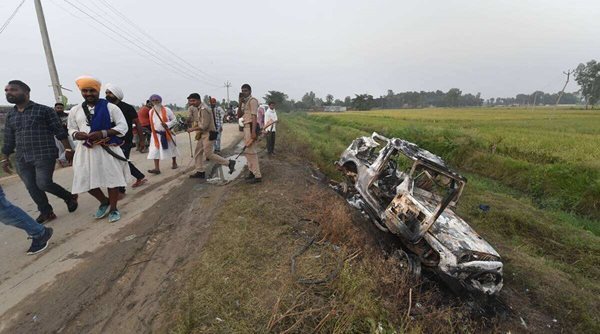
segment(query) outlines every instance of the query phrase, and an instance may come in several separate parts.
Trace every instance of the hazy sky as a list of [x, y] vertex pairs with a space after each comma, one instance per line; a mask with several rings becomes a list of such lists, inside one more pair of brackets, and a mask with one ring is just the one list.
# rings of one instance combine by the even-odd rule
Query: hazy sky
[[[166, 102], [185, 104], [188, 93], [195, 92], [225, 98], [226, 91], [222, 84], [228, 79], [233, 85], [229, 95], [235, 99], [243, 82], [252, 84], [254, 96], [262, 97], [269, 90], [280, 90], [296, 100], [311, 89], [320, 97], [331, 94], [337, 98], [365, 92], [375, 96], [384, 95], [389, 88], [395, 91], [448, 89], [454, 86], [471, 93], [481, 92], [484, 97], [509, 96], [538, 89], [553, 92], [561, 90], [564, 78], [563, 71], [600, 56], [600, 1], [527, 0], [483, 1], [318, 0], [291, 1], [259, 0], [252, 1], [64, 0], [42, 0], [61, 83], [66, 88], [75, 89], [74, 79], [81, 74], [89, 74], [122, 87], [128, 102], [138, 104], [154, 93], [160, 93]], [[54, 102], [33, 1], [27, 0], [15, 18], [0, 36], [0, 82], [19, 78], [32, 86], [32, 100], [49, 104]], [[0, 24], [4, 22], [22, 0], [0, 0]], [[71, 103], [82, 101], [78, 92], [64, 92]], [[152, 40], [128, 23], [128, 19], [139, 26]], [[71, 5], [75, 5], [100, 22], [94, 20]], [[566, 90], [573, 91], [579, 88], [571, 83]], [[112, 11], [110, 6], [118, 10], [121, 16]]]

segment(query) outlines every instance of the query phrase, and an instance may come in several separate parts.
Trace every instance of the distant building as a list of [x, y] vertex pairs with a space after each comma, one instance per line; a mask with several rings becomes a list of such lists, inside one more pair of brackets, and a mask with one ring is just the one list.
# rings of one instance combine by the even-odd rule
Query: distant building
[[347, 107], [341, 106], [324, 106], [323, 109], [323, 111], [328, 112], [343, 112], [347, 111]]

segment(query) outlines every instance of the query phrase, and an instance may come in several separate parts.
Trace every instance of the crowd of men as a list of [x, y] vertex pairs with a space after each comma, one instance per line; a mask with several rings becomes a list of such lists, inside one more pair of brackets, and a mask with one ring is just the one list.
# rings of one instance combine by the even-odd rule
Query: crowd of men
[[[180, 155], [173, 129], [178, 122], [174, 112], [163, 104], [161, 95], [152, 94], [139, 111], [124, 101], [124, 91], [119, 87], [110, 83], [105, 85], [105, 98], [100, 98], [102, 83], [97, 79], [86, 75], [75, 79], [84, 101], [65, 112], [63, 103], [56, 103], [54, 109], [34, 102], [30, 99], [30, 87], [20, 80], [11, 80], [5, 88], [6, 100], [15, 107], [7, 114], [2, 151], [4, 157], [0, 163], [6, 173], [14, 173], [10, 157], [13, 153], [17, 172], [38, 209], [40, 215], [35, 219], [7, 200], [0, 184], [0, 222], [24, 230], [33, 241], [26, 254], [36, 254], [46, 249], [54, 231], [44, 224], [57, 218], [46, 193], [62, 198], [70, 213], [78, 209], [78, 195], [87, 192], [98, 201], [98, 208], [94, 214], [95, 219], [107, 218], [112, 224], [122, 218], [117, 203], [125, 194], [127, 186], [138, 187], [148, 182], [147, 176], [135, 166], [130, 159], [134, 136], [138, 138], [137, 151], [147, 154], [147, 159], [153, 160], [155, 167], [146, 172], [156, 175], [161, 173], [160, 160], [171, 160], [171, 169], [178, 169], [177, 159]], [[198, 93], [192, 93], [187, 97], [189, 114], [187, 128], [187, 133], [195, 133], [196, 147], [192, 158], [196, 168], [189, 178], [206, 180], [206, 160], [228, 167], [230, 174], [234, 172], [236, 164], [234, 159], [228, 160], [220, 156], [223, 119], [227, 116], [213, 97], [206, 106]], [[259, 134], [264, 131], [267, 141], [267, 152], [273, 155], [277, 117], [274, 103], [270, 103], [268, 109], [259, 108], [258, 100], [252, 96], [250, 85], [244, 84], [241, 88], [237, 117], [244, 120], [244, 153], [247, 159], [249, 172], [246, 178], [248, 183], [260, 183], [262, 179], [256, 148]], [[57, 161], [63, 167], [72, 166], [73, 180], [70, 192], [52, 180]]]

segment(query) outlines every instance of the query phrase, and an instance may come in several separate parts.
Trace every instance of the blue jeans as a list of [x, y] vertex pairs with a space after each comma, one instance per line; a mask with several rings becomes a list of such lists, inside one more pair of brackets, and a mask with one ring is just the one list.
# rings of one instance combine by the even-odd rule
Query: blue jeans
[[21, 209], [10, 203], [6, 198], [1, 185], [0, 187], [0, 223], [7, 225], [14, 226], [25, 231], [30, 236], [34, 238], [39, 238], [44, 234], [45, 230], [44, 226], [38, 223]]
[[49, 203], [46, 192], [50, 193], [66, 201], [72, 200], [72, 194], [61, 186], [53, 182], [53, 174], [55, 167], [56, 159], [39, 160], [30, 162], [20, 159], [16, 161], [17, 172], [24, 183], [31, 197], [36, 204], [41, 214], [47, 214], [54, 211], [52, 207]]
[[214, 142], [214, 150], [216, 151], [220, 151], [221, 141], [221, 136], [222, 132], [220, 131], [218, 131], [217, 139]]

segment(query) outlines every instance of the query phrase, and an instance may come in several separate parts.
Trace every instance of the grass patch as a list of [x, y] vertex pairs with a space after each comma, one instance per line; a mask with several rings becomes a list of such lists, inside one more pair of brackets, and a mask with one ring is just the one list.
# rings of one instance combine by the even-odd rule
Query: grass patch
[[[344, 201], [330, 190], [314, 182], [303, 166], [273, 161], [263, 166], [264, 175], [270, 175], [259, 188], [235, 184], [236, 193], [229, 197], [211, 231], [211, 236], [198, 260], [185, 278], [185, 283], [167, 310], [173, 315], [169, 328], [171, 333], [375, 333], [438, 333], [496, 331], [500, 328], [499, 319], [474, 319], [466, 307], [454, 298], [442, 298], [435, 285], [413, 278], [404, 270], [396, 257], [384, 255], [371, 234], [362, 227], [372, 227], [360, 219], [361, 225], [357, 225], [356, 212], [348, 207]], [[334, 279], [324, 284], [312, 285], [300, 284], [296, 278], [325, 278], [337, 268], [339, 272]], [[305, 253], [298, 255], [298, 250], [304, 246], [312, 235], [316, 241]], [[290, 268], [291, 259], [296, 253], [298, 262], [296, 275], [292, 275]], [[301, 222], [302, 217], [319, 223]]]
[[376, 131], [391, 137], [400, 137], [411, 141], [441, 156], [458, 169], [496, 180], [510, 187], [526, 192], [535, 202], [538, 207], [565, 211], [599, 220], [600, 213], [600, 137], [593, 129], [600, 127], [600, 113], [592, 111], [573, 110], [477, 109], [422, 109], [418, 110], [397, 110], [339, 113], [316, 113], [309, 116], [298, 114], [287, 117], [292, 135], [306, 138], [310, 132], [308, 140], [314, 152], [321, 158], [332, 158], [353, 138]]
[[[599, 213], [596, 204], [599, 198], [597, 187], [598, 170], [593, 163], [579, 161], [565, 151], [572, 142], [565, 144], [553, 137], [556, 145], [537, 151], [536, 143], [529, 143], [522, 151], [528, 147], [538, 153], [526, 159], [510, 150], [492, 152], [486, 129], [479, 129], [480, 123], [509, 124], [532, 131], [525, 138], [496, 140], [497, 145], [512, 145], [521, 141], [543, 142], [544, 131], [535, 131], [536, 127], [559, 132], [560, 128], [581, 140], [588, 135], [589, 123], [596, 124], [598, 115], [575, 110], [561, 114], [546, 110], [524, 115], [522, 111], [502, 111], [497, 115], [482, 111], [428, 110], [419, 111], [352, 113], [341, 115], [288, 115], [280, 124], [282, 143], [298, 156], [308, 159], [331, 177], [336, 178], [340, 176], [331, 163], [358, 136], [374, 131], [411, 140], [444, 157], [461, 170], [467, 170], [469, 181], [457, 212], [499, 250], [505, 264], [505, 298], [529, 321], [525, 308], [538, 310], [555, 318], [568, 332], [600, 332], [600, 225], [597, 219]], [[583, 143], [577, 157], [598, 155], [598, 149], [591, 150]], [[483, 203], [490, 205], [492, 209], [485, 215], [477, 207]], [[582, 125], [583, 137], [577, 135], [576, 123]], [[584, 201], [588, 206], [584, 211], [577, 209]], [[544, 118], [549, 115], [556, 118], [545, 124]], [[600, 144], [596, 135], [591, 141]], [[472, 136], [473, 132], [487, 135]]]

